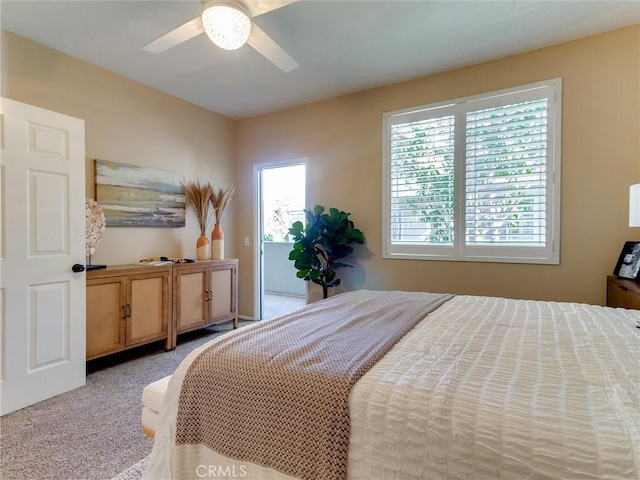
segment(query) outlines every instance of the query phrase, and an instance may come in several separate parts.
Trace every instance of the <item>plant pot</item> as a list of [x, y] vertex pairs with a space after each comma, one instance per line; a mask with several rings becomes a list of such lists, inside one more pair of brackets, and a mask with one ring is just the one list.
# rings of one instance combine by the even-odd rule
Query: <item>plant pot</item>
[[211, 259], [218, 260], [224, 258], [224, 233], [220, 224], [216, 223], [212, 232], [211, 237]]
[[200, 260], [205, 260], [210, 258], [210, 249], [211, 245], [209, 239], [206, 234], [201, 234], [198, 238], [196, 243], [197, 259]]

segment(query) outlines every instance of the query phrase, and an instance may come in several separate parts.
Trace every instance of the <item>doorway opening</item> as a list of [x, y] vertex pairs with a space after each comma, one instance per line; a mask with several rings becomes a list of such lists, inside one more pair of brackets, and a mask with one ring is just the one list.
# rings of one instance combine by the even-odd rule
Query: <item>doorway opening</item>
[[304, 221], [304, 213], [306, 194], [306, 164], [298, 161], [285, 164], [257, 166], [258, 193], [258, 219], [257, 260], [258, 270], [257, 307], [256, 312], [259, 319], [270, 319], [298, 309], [306, 304], [306, 282], [296, 277], [296, 271], [292, 261], [287, 258], [293, 247], [293, 242], [288, 232], [294, 221]]

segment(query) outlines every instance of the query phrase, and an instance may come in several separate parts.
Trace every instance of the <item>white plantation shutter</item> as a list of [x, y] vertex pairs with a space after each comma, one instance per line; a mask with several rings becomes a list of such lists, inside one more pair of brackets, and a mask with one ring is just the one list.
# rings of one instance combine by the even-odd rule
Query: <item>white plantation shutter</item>
[[385, 114], [384, 158], [385, 178], [384, 207], [384, 257], [395, 257], [514, 262], [558, 263], [559, 225], [560, 79], [430, 106]]
[[454, 198], [454, 115], [448, 115], [439, 117], [405, 123], [391, 126], [391, 183], [390, 187], [391, 199], [391, 242], [397, 244], [452, 245], [454, 232], [453, 212]]

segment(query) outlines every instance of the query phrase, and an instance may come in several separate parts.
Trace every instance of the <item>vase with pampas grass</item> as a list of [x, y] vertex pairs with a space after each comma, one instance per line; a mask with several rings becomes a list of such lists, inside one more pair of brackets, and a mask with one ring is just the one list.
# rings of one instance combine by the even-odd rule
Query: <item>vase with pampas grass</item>
[[208, 182], [200, 185], [199, 180], [195, 182], [190, 182], [184, 185], [186, 197], [193, 208], [200, 230], [200, 235], [196, 243], [197, 259], [202, 260], [209, 259], [210, 255], [210, 242], [206, 232], [211, 219], [209, 207], [210, 198], [214, 192], [211, 186]]
[[221, 226], [222, 217], [227, 207], [230, 202], [236, 187], [233, 184], [225, 188], [219, 188], [217, 192], [213, 191], [210, 196], [210, 200], [214, 210], [215, 224], [211, 236], [211, 259], [224, 259], [224, 233]]

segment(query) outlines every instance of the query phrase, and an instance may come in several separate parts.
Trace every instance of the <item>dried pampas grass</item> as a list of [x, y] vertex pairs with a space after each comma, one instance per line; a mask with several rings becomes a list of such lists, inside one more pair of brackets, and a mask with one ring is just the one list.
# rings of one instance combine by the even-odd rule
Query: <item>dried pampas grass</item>
[[215, 223], [220, 223], [223, 215], [226, 208], [230, 202], [234, 192], [236, 188], [234, 184], [232, 184], [225, 188], [219, 188], [218, 192], [212, 191], [210, 197], [211, 204], [213, 205], [215, 219]]
[[200, 185], [199, 181], [184, 183], [186, 197], [193, 208], [197, 219], [201, 234], [205, 234], [211, 218], [209, 207], [210, 198], [214, 193], [213, 189], [209, 182]]

